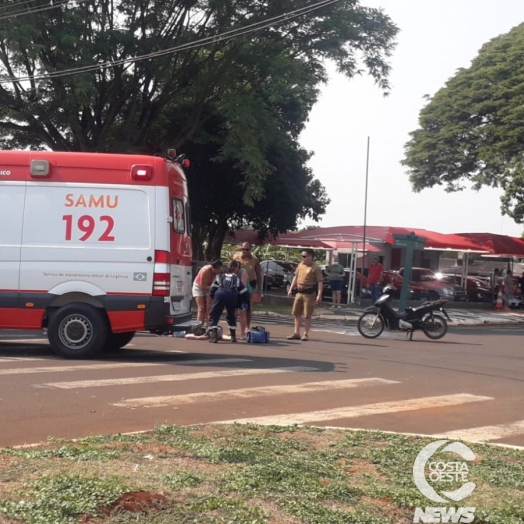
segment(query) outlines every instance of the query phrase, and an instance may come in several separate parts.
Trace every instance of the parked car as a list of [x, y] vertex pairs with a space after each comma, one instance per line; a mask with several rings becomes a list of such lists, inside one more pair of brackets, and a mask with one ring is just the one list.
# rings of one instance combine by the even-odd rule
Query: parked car
[[[440, 281], [432, 270], [425, 268], [420, 268], [414, 267], [412, 270], [411, 280], [413, 284], [425, 289], [428, 293], [430, 300], [437, 300], [440, 298], [452, 301], [467, 301], [467, 296], [466, 291], [459, 286], [452, 283], [448, 283]], [[404, 268], [401, 268], [398, 273], [403, 276], [404, 272]]]
[[[466, 280], [466, 286], [467, 300], [473, 302], [493, 302], [493, 293], [488, 284], [483, 280], [469, 275]], [[462, 277], [458, 275], [443, 275], [439, 280], [446, 283], [460, 286], [461, 284]]]
[[288, 261], [278, 261], [278, 263], [284, 267], [285, 272], [284, 281], [284, 285], [286, 293], [288, 293], [295, 274], [296, 269], [299, 263]]
[[[400, 299], [401, 292], [403, 283], [403, 278], [398, 272], [389, 270], [384, 270], [383, 275], [384, 285], [392, 284], [397, 290], [393, 293], [393, 299]], [[407, 300], [419, 301], [422, 300], [429, 300], [429, 294], [427, 290], [423, 287], [417, 285], [411, 284], [408, 288], [408, 295]]]
[[295, 269], [292, 262], [273, 260], [265, 260], [261, 262], [261, 268], [263, 283], [262, 289], [266, 289], [286, 287], [286, 290], [290, 289], [287, 284], [290, 284], [293, 278]]
[[[371, 298], [371, 294], [368, 288], [368, 282], [367, 278], [357, 271], [357, 277], [355, 287], [355, 293], [356, 297], [360, 297], [360, 288], [363, 283], [362, 298], [365, 299]], [[332, 301], [332, 291], [329, 282], [329, 276], [322, 266], [322, 271], [324, 280], [323, 285], [323, 301]], [[347, 304], [348, 299], [349, 269], [345, 269], [343, 288], [341, 294], [341, 304]]]

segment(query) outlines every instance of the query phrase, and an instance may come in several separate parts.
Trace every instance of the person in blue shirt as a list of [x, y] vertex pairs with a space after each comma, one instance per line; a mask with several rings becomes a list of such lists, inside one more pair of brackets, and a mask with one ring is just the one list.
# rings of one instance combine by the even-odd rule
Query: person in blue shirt
[[210, 295], [213, 301], [210, 312], [209, 342], [218, 343], [218, 335], [217, 326], [224, 309], [226, 307], [226, 319], [228, 323], [231, 338], [231, 342], [236, 342], [236, 310], [239, 304], [239, 300], [250, 301], [250, 295], [248, 290], [241, 280], [237, 273], [240, 267], [240, 262], [233, 259], [224, 273], [217, 275], [210, 289]]
[[[243, 295], [239, 295], [239, 301], [237, 305], [237, 309], [238, 313], [237, 316], [240, 322], [241, 336], [242, 339], [245, 339], [248, 331], [250, 327], [250, 323], [248, 317], [251, 310], [251, 305], [250, 300], [246, 301]], [[252, 289], [249, 280], [247, 270], [241, 267], [235, 272], [239, 277], [241, 281], [247, 289], [251, 297], [252, 294]]]

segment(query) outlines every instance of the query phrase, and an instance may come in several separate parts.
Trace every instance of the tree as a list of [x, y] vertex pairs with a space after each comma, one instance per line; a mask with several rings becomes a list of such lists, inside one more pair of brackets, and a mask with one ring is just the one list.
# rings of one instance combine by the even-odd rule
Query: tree
[[[385, 60], [393, 45], [396, 28], [382, 11], [362, 7], [354, 0], [346, 0], [244, 37], [131, 63], [124, 61], [192, 42], [200, 38], [220, 35], [227, 31], [286, 13], [304, 5], [297, 0], [282, 0], [278, 2], [243, 0], [85, 0], [77, 3], [59, 3], [55, 9], [10, 17], [1, 16], [0, 69], [4, 76], [0, 90], [0, 129], [4, 129], [4, 145], [12, 147], [28, 146], [64, 150], [100, 151], [142, 148], [144, 134], [162, 114], [163, 108], [176, 97], [190, 105], [192, 111], [179, 126], [178, 140], [184, 140], [198, 128], [204, 103], [222, 98], [230, 66], [234, 63], [242, 63], [243, 42], [272, 42], [297, 59], [307, 62], [320, 82], [324, 74], [322, 59], [334, 59], [341, 70], [351, 76], [359, 72], [358, 59], [362, 58], [369, 72], [383, 88], [387, 88], [388, 65]], [[109, 62], [121, 63], [91, 72], [51, 77], [55, 73]], [[25, 76], [27, 81], [8, 81]], [[46, 79], [36, 80], [41, 75], [48, 75]]]
[[[204, 84], [223, 70], [225, 61], [215, 60], [216, 56], [226, 44], [211, 45], [204, 54], [197, 48], [179, 54], [131, 63], [126, 61], [218, 32], [219, 28], [213, 20], [219, 17], [212, 7], [198, 5], [196, 0], [135, 1], [87, 0], [76, 4], [62, 3], [55, 9], [0, 21], [3, 40], [0, 46], [0, 57], [3, 72], [8, 78], [26, 76], [27, 82], [4, 82], [0, 92], [0, 129], [4, 130], [4, 147], [45, 147], [55, 150], [94, 151], [127, 151], [142, 148], [143, 135], [158, 118], [167, 102], [191, 84], [201, 82], [200, 90], [193, 89], [193, 104], [196, 109], [212, 88], [211, 84], [206, 88]], [[89, 72], [63, 76], [60, 72], [112, 62], [123, 62], [118, 65]], [[201, 16], [199, 24], [193, 22], [197, 8]]]
[[[319, 217], [328, 201], [323, 188], [306, 166], [310, 154], [298, 147], [298, 137], [317, 98], [320, 84], [326, 80], [325, 62], [331, 59], [348, 78], [367, 71], [385, 93], [389, 89], [387, 60], [394, 46], [397, 28], [383, 11], [360, 6], [357, 0], [344, 0], [227, 41], [217, 38], [228, 31], [290, 13], [305, 6], [300, 0], [101, 0], [87, 0], [73, 4], [58, 4], [58, 8], [6, 20], [0, 17], [0, 68], [5, 76], [0, 85], [0, 146], [6, 148], [27, 147], [66, 150], [158, 153], [170, 146], [189, 153], [195, 167], [189, 176], [195, 221], [195, 244], [202, 246], [204, 236], [208, 238], [208, 256], [219, 251], [226, 229], [250, 223], [267, 231], [281, 231], [293, 227], [301, 216]], [[147, 60], [136, 60], [142, 56], [190, 43], [204, 37], [215, 37], [211, 43]], [[65, 75], [61, 72], [97, 64], [114, 64], [93, 71]], [[208, 188], [214, 198], [206, 198]], [[27, 81], [16, 80], [21, 74]]]
[[[221, 252], [225, 236], [228, 231], [250, 226], [259, 231], [263, 240], [268, 234], [275, 235], [295, 228], [300, 218], [310, 217], [316, 219], [324, 212], [329, 200], [322, 185], [315, 179], [306, 164], [309, 155], [294, 142], [285, 136], [279, 138], [275, 130], [273, 143], [267, 153], [267, 159], [273, 168], [272, 172], [262, 182], [262, 195], [252, 204], [247, 204], [244, 200], [244, 186], [246, 179], [239, 167], [228, 161], [217, 162], [213, 160], [217, 156], [219, 146], [213, 143], [203, 144], [190, 143], [185, 151], [191, 159], [192, 165], [187, 171], [193, 229], [193, 246], [195, 258], [200, 260], [218, 258]], [[192, 153], [196, 154], [194, 163]], [[205, 242], [206, 250], [202, 249]]]
[[420, 112], [419, 121], [420, 128], [411, 133], [411, 140], [405, 145], [405, 157], [401, 164], [407, 167], [413, 189], [417, 192], [425, 188], [441, 185], [449, 192], [462, 190], [469, 181], [476, 190], [484, 186], [503, 188], [504, 193], [501, 199], [503, 213], [509, 215], [518, 223], [524, 223], [524, 60], [524, 24], [520, 24], [508, 33], [495, 38], [483, 46], [469, 68], [459, 70]]

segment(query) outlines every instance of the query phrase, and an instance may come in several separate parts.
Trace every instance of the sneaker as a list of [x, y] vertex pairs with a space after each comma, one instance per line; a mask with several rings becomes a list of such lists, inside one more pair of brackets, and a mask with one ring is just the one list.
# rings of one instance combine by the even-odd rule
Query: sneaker
[[286, 340], [299, 340], [301, 339], [300, 334], [296, 333], [294, 333], [286, 338], [288, 339]]
[[233, 329], [231, 332], [230, 330], [230, 335], [231, 339], [229, 340], [233, 343], [235, 343], [237, 342], [236, 333]]

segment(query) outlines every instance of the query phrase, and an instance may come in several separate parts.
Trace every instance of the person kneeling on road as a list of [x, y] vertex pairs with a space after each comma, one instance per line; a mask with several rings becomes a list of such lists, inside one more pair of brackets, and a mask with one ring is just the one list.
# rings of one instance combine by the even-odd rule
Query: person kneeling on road
[[218, 336], [217, 327], [224, 308], [226, 308], [226, 317], [230, 332], [231, 342], [236, 342], [236, 311], [240, 297], [248, 301], [250, 300], [249, 291], [242, 283], [237, 273], [240, 266], [239, 261], [233, 260], [229, 265], [225, 273], [217, 276], [210, 289], [210, 295], [213, 300], [210, 313], [209, 342], [218, 343]]

